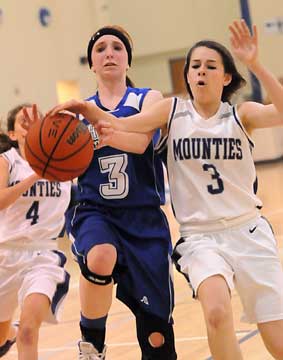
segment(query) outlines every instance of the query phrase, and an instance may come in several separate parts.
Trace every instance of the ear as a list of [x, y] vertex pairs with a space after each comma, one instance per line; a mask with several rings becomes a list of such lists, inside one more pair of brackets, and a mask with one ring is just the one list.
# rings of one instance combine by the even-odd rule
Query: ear
[[222, 85], [226, 86], [230, 84], [232, 80], [232, 74], [225, 73], [224, 78], [224, 84]]
[[17, 141], [16, 134], [15, 136], [15, 131], [11, 131], [13, 130], [9, 131], [8, 130], [8, 135], [11, 140], [13, 141]]
[[91, 71], [95, 73], [96, 73], [96, 71], [93, 65], [91, 67]]

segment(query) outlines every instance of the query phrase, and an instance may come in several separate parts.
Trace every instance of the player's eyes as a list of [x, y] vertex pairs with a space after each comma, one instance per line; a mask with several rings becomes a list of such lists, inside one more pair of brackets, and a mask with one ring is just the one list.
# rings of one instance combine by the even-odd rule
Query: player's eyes
[[200, 67], [200, 65], [199, 64], [195, 64], [191, 66], [192, 68], [196, 69]]
[[99, 47], [95, 49], [97, 50], [96, 51], [99, 53], [104, 51], [105, 49], [105, 47]]

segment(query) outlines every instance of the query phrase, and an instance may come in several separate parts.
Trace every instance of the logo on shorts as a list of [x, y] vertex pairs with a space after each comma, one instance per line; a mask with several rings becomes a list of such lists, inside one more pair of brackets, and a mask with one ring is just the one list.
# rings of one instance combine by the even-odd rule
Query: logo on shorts
[[144, 295], [140, 301], [147, 305], [149, 305], [149, 302], [147, 297], [145, 296]]
[[249, 229], [249, 232], [252, 233], [256, 230], [257, 226], [256, 226], [251, 229]]

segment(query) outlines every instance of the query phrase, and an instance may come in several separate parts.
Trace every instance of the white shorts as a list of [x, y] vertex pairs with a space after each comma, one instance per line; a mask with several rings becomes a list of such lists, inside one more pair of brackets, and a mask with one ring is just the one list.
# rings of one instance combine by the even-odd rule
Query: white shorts
[[45, 250], [43, 251], [9, 249], [0, 247], [0, 322], [11, 320], [18, 305], [22, 306], [24, 299], [29, 295], [35, 293], [40, 293], [46, 295], [50, 300], [51, 305], [49, 313], [45, 321], [52, 323], [57, 323], [60, 306], [67, 293], [69, 284], [69, 275], [64, 269], [66, 258], [64, 254], [58, 251]]
[[178, 261], [182, 272], [189, 276], [190, 282], [193, 289], [196, 295], [199, 285], [206, 279], [214, 275], [222, 275], [225, 279], [231, 291], [235, 287], [239, 294], [243, 306], [244, 312], [242, 320], [251, 323], [259, 323], [283, 319], [283, 272], [279, 256], [276, 242], [271, 228], [267, 220], [262, 217], [258, 217], [246, 223], [216, 232], [194, 234], [185, 238], [183, 242], [176, 246], [176, 251], [181, 257]]

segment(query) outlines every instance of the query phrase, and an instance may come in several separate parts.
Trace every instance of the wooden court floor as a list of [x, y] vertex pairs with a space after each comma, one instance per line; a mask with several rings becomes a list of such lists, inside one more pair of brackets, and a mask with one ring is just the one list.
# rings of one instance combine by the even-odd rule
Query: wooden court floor
[[[61, 324], [55, 325], [44, 324], [40, 330], [39, 360], [73, 360], [78, 359], [77, 350], [77, 342], [80, 337], [79, 326], [78, 270], [70, 255], [68, 241], [64, 238], [60, 245], [68, 255], [68, 269], [71, 274], [71, 288], [66, 300]], [[176, 302], [174, 313], [175, 324], [176, 346], [179, 360], [211, 360], [209, 350], [207, 345], [206, 332], [199, 303], [191, 298], [191, 292], [183, 277], [174, 270]], [[126, 307], [114, 298], [108, 320], [107, 339], [107, 360], [140, 360], [140, 354], [136, 339], [134, 318]], [[262, 212], [269, 220], [273, 226], [278, 242], [282, 261], [283, 258], [283, 161], [271, 164], [258, 165], [257, 170], [259, 181], [259, 195], [264, 204]], [[268, 360], [272, 358], [265, 349], [255, 326], [240, 322], [241, 306], [237, 294], [233, 291], [232, 300], [236, 330], [245, 359], [252, 360]], [[169, 219], [174, 243], [178, 240], [178, 227], [173, 217], [169, 205], [165, 209]], [[17, 360], [16, 346], [15, 346], [3, 360]]]

